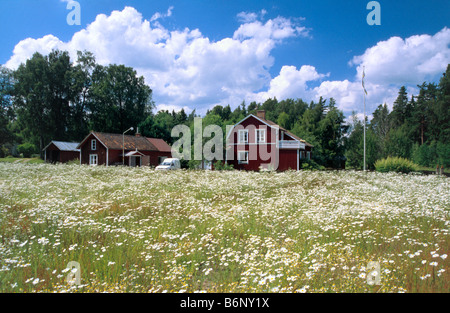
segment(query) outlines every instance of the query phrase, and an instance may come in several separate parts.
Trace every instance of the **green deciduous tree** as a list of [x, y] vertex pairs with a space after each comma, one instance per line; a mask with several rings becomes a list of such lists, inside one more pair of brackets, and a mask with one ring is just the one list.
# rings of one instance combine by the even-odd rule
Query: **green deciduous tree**
[[49, 69], [47, 58], [36, 52], [32, 58], [21, 64], [14, 74], [16, 82], [14, 86], [14, 103], [22, 137], [27, 138], [28, 142], [36, 143], [41, 152], [45, 143], [51, 136], [50, 130], [52, 125], [51, 114], [50, 87], [48, 83]]
[[386, 146], [386, 155], [394, 157], [400, 157], [408, 159], [411, 157], [412, 146], [413, 142], [409, 137], [409, 130], [407, 124], [403, 124], [399, 127], [391, 129], [388, 135]]
[[383, 105], [379, 105], [373, 113], [373, 117], [370, 123], [369, 127], [373, 132], [375, 134], [376, 138], [379, 143], [380, 151], [381, 149], [380, 153], [384, 158], [385, 154], [386, 147], [385, 147], [388, 134], [391, 128], [391, 120], [389, 117], [389, 110], [386, 103]]
[[[345, 155], [347, 159], [347, 165], [352, 168], [363, 169], [364, 161], [364, 126], [362, 121], [357, 118], [356, 112], [352, 112], [350, 128], [351, 132], [345, 142], [346, 150]], [[382, 157], [379, 136], [375, 132], [372, 127], [368, 126], [366, 121], [366, 165], [368, 169], [375, 169], [374, 165], [377, 160]]]
[[132, 126], [135, 127], [145, 120], [150, 113], [154, 105], [151, 98], [152, 90], [146, 85], [143, 77], [138, 77], [135, 70], [125, 65], [114, 65], [104, 66], [97, 65], [93, 73], [93, 79], [91, 95], [92, 99], [89, 105], [90, 113], [90, 128], [100, 131], [120, 133]]
[[277, 123], [278, 125], [286, 129], [289, 129], [289, 115], [285, 112], [280, 112], [282, 113], [278, 116]]
[[68, 131], [72, 140], [80, 141], [85, 137], [89, 130], [88, 124], [89, 122], [89, 114], [88, 109], [92, 100], [91, 98], [92, 82], [92, 75], [96, 64], [95, 57], [91, 52], [85, 51], [84, 52], [78, 51], [77, 54], [77, 63], [74, 67], [73, 79], [74, 81], [73, 91], [74, 95], [73, 101], [71, 107], [71, 115], [70, 122], [68, 125]]
[[101, 66], [96, 64], [94, 55], [87, 51], [79, 52], [76, 64], [71, 61], [68, 52], [55, 50], [46, 56], [36, 53], [14, 72], [13, 101], [17, 118], [17, 125], [22, 141], [27, 141], [36, 145], [41, 151], [45, 144], [52, 140], [78, 141], [85, 137], [89, 130], [120, 133], [132, 126], [136, 127], [148, 117], [154, 105], [152, 101], [152, 90], [146, 85], [143, 77], [138, 77], [134, 69], [121, 65], [115, 65]]
[[12, 140], [13, 135], [10, 129], [10, 125], [11, 121], [14, 117], [14, 113], [12, 105], [11, 97], [13, 90], [12, 71], [4, 67], [0, 66], [0, 148], [6, 143]]

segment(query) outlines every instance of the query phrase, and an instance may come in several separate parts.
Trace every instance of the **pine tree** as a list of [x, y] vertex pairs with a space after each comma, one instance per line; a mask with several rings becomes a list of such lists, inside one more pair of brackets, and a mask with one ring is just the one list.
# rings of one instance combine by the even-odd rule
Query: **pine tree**
[[433, 109], [436, 119], [433, 124], [435, 131], [435, 136], [437, 141], [450, 145], [450, 64], [449, 64], [443, 76], [440, 80], [439, 87], [437, 94], [437, 99], [435, 107]]
[[406, 112], [408, 100], [406, 88], [407, 87], [403, 86], [399, 90], [397, 99], [394, 102], [393, 106], [393, 110], [391, 113], [391, 120], [393, 125], [401, 125], [405, 122], [406, 118]]
[[424, 82], [422, 85], [417, 85], [420, 89], [411, 118], [411, 128], [414, 134], [414, 142], [418, 142], [421, 146], [427, 141], [428, 137], [432, 137], [429, 127], [432, 113], [431, 108], [433, 107], [436, 100], [436, 85], [432, 83], [428, 84]]

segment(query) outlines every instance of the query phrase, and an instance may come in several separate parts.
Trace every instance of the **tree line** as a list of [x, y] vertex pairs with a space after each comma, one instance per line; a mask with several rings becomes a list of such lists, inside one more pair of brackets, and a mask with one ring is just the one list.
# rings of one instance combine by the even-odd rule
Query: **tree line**
[[121, 65], [114, 65], [103, 66], [96, 63], [94, 55], [89, 52], [78, 52], [76, 64], [71, 61], [68, 52], [56, 50], [46, 56], [36, 53], [28, 60], [20, 65], [17, 70], [12, 71], [2, 67], [0, 79], [1, 105], [2, 141], [2, 154], [10, 153], [14, 154], [17, 143], [30, 145], [35, 153], [41, 153], [45, 145], [52, 140], [71, 141], [81, 141], [91, 130], [120, 133], [131, 125], [138, 125], [144, 117], [150, 114], [154, 106], [152, 99], [152, 90], [145, 83], [143, 77], [138, 77], [134, 69]]
[[[419, 90], [419, 95], [409, 95], [405, 86], [401, 86], [391, 112], [386, 104], [379, 105], [373, 113], [373, 118], [366, 126], [366, 155], [368, 168], [373, 169], [375, 161], [389, 156], [405, 158], [425, 167], [450, 166], [450, 65], [448, 65], [446, 71], [441, 78], [439, 84], [425, 82], [418, 86]], [[350, 128], [350, 134], [346, 140], [346, 150], [347, 164], [352, 167], [361, 168], [363, 160], [363, 142], [364, 122], [356, 118], [356, 113], [352, 114]]]
[[[26, 148], [34, 153], [41, 153], [46, 144], [52, 140], [80, 142], [91, 130], [113, 133], [120, 133], [132, 126], [139, 129], [143, 136], [161, 138], [171, 144], [178, 139], [171, 136], [173, 126], [183, 124], [193, 128], [194, 118], [199, 116], [194, 109], [189, 115], [182, 108], [179, 112], [163, 110], [153, 113], [155, 106], [152, 96], [152, 89], [146, 85], [143, 77], [139, 77], [134, 69], [123, 65], [112, 64], [105, 66], [97, 64], [94, 55], [88, 51], [78, 52], [76, 62], [71, 61], [68, 52], [56, 50], [46, 56], [36, 53], [14, 71], [0, 66], [0, 156], [16, 155]], [[449, 165], [450, 145], [450, 65], [438, 84], [424, 82], [420, 87], [419, 95], [408, 97], [406, 88], [402, 87], [390, 113], [386, 103], [374, 110], [372, 121], [366, 121], [367, 165], [372, 169], [375, 161], [386, 156], [403, 156], [425, 166], [431, 166], [438, 162]], [[207, 111], [202, 121], [203, 127], [213, 124], [221, 126], [226, 136], [226, 125], [232, 125], [258, 110], [265, 110], [267, 118], [313, 145], [313, 164], [329, 167], [339, 167], [344, 159], [349, 167], [362, 168], [363, 156], [363, 122], [356, 118], [356, 112], [352, 115], [350, 124], [346, 122], [343, 112], [337, 108], [336, 101], [332, 98], [307, 103], [301, 99], [282, 99], [271, 98], [262, 103], [242, 103], [232, 110], [230, 105], [224, 106], [218, 105]]]

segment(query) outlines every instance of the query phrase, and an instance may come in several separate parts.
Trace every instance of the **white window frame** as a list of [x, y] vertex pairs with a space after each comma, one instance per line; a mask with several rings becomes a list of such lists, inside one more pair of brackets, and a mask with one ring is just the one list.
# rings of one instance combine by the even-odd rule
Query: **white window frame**
[[[249, 152], [247, 151], [238, 151], [237, 154], [238, 164], [248, 164], [249, 162]], [[243, 153], [245, 155], [245, 159], [242, 159], [241, 154]]]
[[92, 139], [91, 142], [91, 150], [98, 150], [96, 149], [97, 147], [97, 141], [96, 139]]
[[[266, 129], [256, 129], [255, 132], [255, 139], [256, 143], [266, 143]], [[263, 137], [262, 138], [260, 141], [260, 137]], [[262, 136], [261, 135], [262, 133]]]
[[[248, 130], [239, 130], [238, 133], [238, 143], [243, 144], [247, 144], [249, 141], [249, 134]], [[241, 134], [245, 134], [243, 133], [247, 134], [245, 136], [245, 138], [241, 138]], [[242, 139], [245, 139], [243, 142]]]
[[[94, 165], [92, 166], [98, 165], [98, 155], [96, 154], [90, 154], [89, 157], [89, 165]], [[95, 163], [94, 161], [95, 159]]]
[[307, 151], [306, 154], [306, 159], [309, 160], [311, 159], [311, 155], [310, 151]]

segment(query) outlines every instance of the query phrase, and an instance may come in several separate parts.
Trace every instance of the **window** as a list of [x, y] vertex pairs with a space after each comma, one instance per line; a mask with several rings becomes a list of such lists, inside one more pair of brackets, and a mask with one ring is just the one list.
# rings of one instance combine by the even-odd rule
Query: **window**
[[90, 154], [89, 163], [91, 165], [98, 165], [98, 158], [97, 154]]
[[248, 151], [238, 151], [238, 164], [248, 164]]
[[300, 159], [305, 159], [305, 151], [300, 151]]
[[255, 134], [256, 139], [256, 143], [265, 143], [266, 141], [266, 130], [264, 129], [257, 129], [256, 132], [256, 136]]
[[91, 150], [96, 150], [96, 140], [94, 139], [92, 140], [91, 141]]
[[163, 156], [159, 156], [158, 159], [158, 164], [164, 163], [162, 162], [168, 157]]
[[306, 152], [307, 158], [309, 161], [310, 159], [310, 151], [308, 151]]
[[238, 135], [239, 133], [238, 142], [241, 143], [248, 143], [248, 130], [239, 130], [239, 131]]

